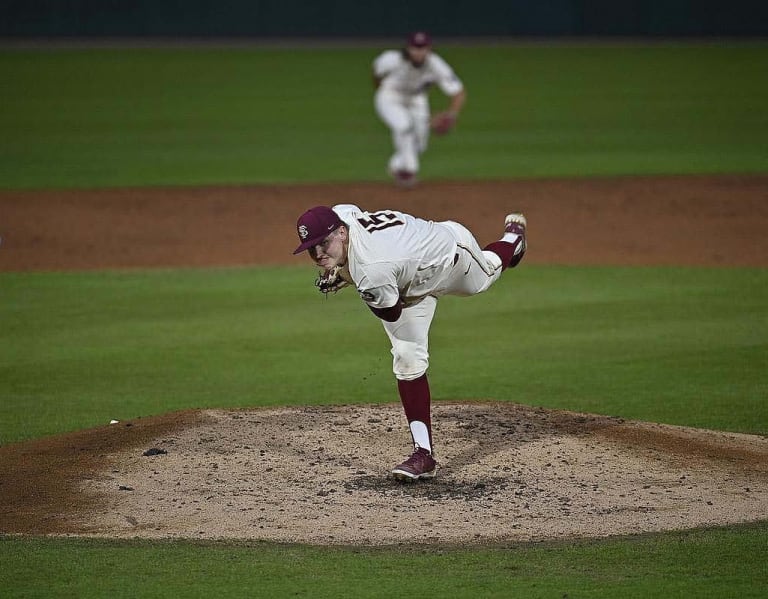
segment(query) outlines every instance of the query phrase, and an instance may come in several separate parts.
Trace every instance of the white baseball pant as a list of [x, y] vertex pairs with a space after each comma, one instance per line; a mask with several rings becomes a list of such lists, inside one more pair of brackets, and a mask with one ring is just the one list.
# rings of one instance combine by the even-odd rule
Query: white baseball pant
[[426, 296], [419, 302], [404, 308], [400, 317], [396, 322], [381, 321], [391, 342], [393, 359], [393, 372], [398, 380], [413, 380], [423, 375], [429, 366], [428, 340], [430, 327], [436, 309], [438, 296], [446, 295], [471, 296], [484, 292], [499, 279], [502, 272], [502, 262], [498, 255], [493, 252], [483, 250], [469, 230], [459, 223], [449, 221], [441, 224], [450, 228], [457, 242], [457, 251], [453, 268], [443, 271], [438, 274], [443, 280], [433, 295]]
[[379, 88], [375, 95], [375, 108], [378, 115], [391, 131], [393, 144], [395, 151], [389, 160], [388, 167], [390, 172], [405, 171], [416, 174], [419, 170], [419, 155], [426, 150], [429, 137], [429, 131], [430, 113], [428, 99], [424, 93], [413, 96], [404, 94], [391, 90]]

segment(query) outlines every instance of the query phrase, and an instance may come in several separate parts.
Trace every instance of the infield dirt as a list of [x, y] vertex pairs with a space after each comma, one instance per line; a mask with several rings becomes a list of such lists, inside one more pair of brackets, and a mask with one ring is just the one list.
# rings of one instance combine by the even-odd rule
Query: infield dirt
[[[407, 454], [409, 441], [399, 404], [242, 410], [203, 410], [151, 417], [0, 447], [0, 533], [133, 537], [234, 538], [329, 544], [471, 543], [611, 535], [768, 519], [768, 441], [765, 437], [623, 421], [602, 416], [546, 410], [470, 397], [463, 403], [435, 399], [434, 417], [440, 469], [434, 481], [404, 486], [387, 477], [387, 471]], [[295, 217], [311, 205], [350, 202], [369, 208], [399, 208], [434, 220], [455, 219], [467, 225], [483, 243], [497, 238], [506, 212], [524, 210], [529, 220], [530, 248], [524, 264], [768, 266], [768, 177], [723, 177], [620, 178], [466, 183], [426, 183], [408, 192], [383, 184], [0, 192], [0, 271], [222, 266], [268, 264], [308, 264], [305, 258], [292, 256]]]

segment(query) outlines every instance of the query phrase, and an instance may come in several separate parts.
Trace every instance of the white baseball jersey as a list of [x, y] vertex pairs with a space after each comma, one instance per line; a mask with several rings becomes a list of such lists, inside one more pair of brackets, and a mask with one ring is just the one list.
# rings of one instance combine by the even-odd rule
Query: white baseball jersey
[[342, 204], [332, 207], [349, 229], [347, 264], [350, 276], [364, 302], [374, 308], [390, 308], [402, 300], [406, 303], [399, 318], [396, 322], [381, 321], [392, 345], [393, 372], [399, 380], [413, 380], [425, 373], [429, 365], [428, 336], [438, 297], [446, 294], [468, 296], [482, 293], [498, 280], [503, 269], [500, 257], [494, 252], [481, 249], [471, 232], [462, 225], [452, 221], [435, 222], [422, 219], [394, 210], [367, 212], [352, 204]]
[[446, 95], [451, 96], [455, 95], [463, 90], [463, 84], [446, 61], [434, 52], [430, 52], [422, 66], [416, 67], [408, 60], [403, 51], [393, 50], [386, 50], [373, 61], [373, 69], [375, 76], [381, 80], [380, 89], [392, 91], [411, 96], [425, 93], [431, 85], [436, 84]]
[[348, 257], [348, 266], [350, 274], [362, 299], [369, 305], [376, 308], [384, 308], [396, 305], [401, 298], [407, 301], [433, 294], [439, 294], [441, 290], [442, 275], [453, 267], [457, 247], [455, 237], [444, 224], [425, 220], [394, 210], [366, 212], [353, 205], [336, 205], [332, 208], [348, 226], [350, 239]]

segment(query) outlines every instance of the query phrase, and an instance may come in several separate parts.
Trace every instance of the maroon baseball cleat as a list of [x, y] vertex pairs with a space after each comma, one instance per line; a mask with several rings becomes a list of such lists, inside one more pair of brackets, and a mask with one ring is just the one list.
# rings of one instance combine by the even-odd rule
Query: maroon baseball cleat
[[504, 233], [513, 233], [521, 236], [525, 238], [527, 224], [527, 220], [523, 214], [517, 213], [507, 214], [505, 221], [505, 226]]
[[519, 213], [511, 213], [506, 216], [505, 221], [505, 227], [504, 231], [505, 235], [511, 233], [519, 236], [519, 241], [516, 245], [513, 256], [508, 267], [514, 267], [521, 261], [527, 249], [527, 240], [526, 236], [527, 220], [523, 214]]
[[429, 451], [423, 448], [417, 448], [410, 458], [393, 469], [391, 474], [397, 479], [403, 481], [410, 482], [422, 479], [432, 478], [436, 475], [437, 464]]
[[399, 186], [404, 187], [412, 187], [416, 185], [418, 181], [416, 174], [410, 171], [403, 170], [399, 170], [392, 173], [395, 179], [395, 183]]

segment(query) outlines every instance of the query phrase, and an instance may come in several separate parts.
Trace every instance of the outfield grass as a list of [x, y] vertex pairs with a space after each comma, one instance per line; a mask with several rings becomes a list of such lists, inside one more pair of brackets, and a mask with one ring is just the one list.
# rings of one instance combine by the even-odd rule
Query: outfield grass
[[[380, 325], [351, 292], [324, 299], [312, 287], [313, 270], [295, 267], [98, 273], [2, 274], [4, 324], [0, 336], [0, 443], [187, 408], [374, 402], [397, 402], [388, 343]], [[536, 267], [516, 269], [485, 295], [469, 299], [445, 298], [439, 305], [431, 340], [431, 377], [435, 400], [487, 398], [677, 424], [756, 433], [768, 433], [768, 370], [768, 271], [761, 269]]]
[[60, 539], [6, 539], [0, 542], [0, 584], [9, 597], [35, 598], [76, 597], [84, 599], [103, 597], [240, 597], [387, 598], [403, 596], [468, 598], [489, 597], [563, 598], [620, 597], [631, 599], [665, 598], [762, 598], [768, 581], [765, 564], [766, 523], [723, 529], [659, 534], [634, 538], [471, 549], [402, 548], [396, 551], [385, 549], [313, 548], [254, 543], [192, 543], [64, 540]]
[[[0, 188], [76, 187], [320, 181], [383, 180], [390, 147], [389, 133], [373, 113], [370, 64], [379, 49], [363, 48], [248, 49], [153, 49], [0, 50], [0, 79], [3, 89], [0, 107]], [[701, 45], [655, 45], [447, 47], [440, 50], [465, 80], [470, 98], [456, 134], [434, 141], [422, 164], [424, 177], [479, 179], [531, 176], [761, 172], [768, 170], [768, 78], [764, 77], [768, 56], [767, 44]], [[447, 101], [435, 92], [433, 104], [441, 108]]]

